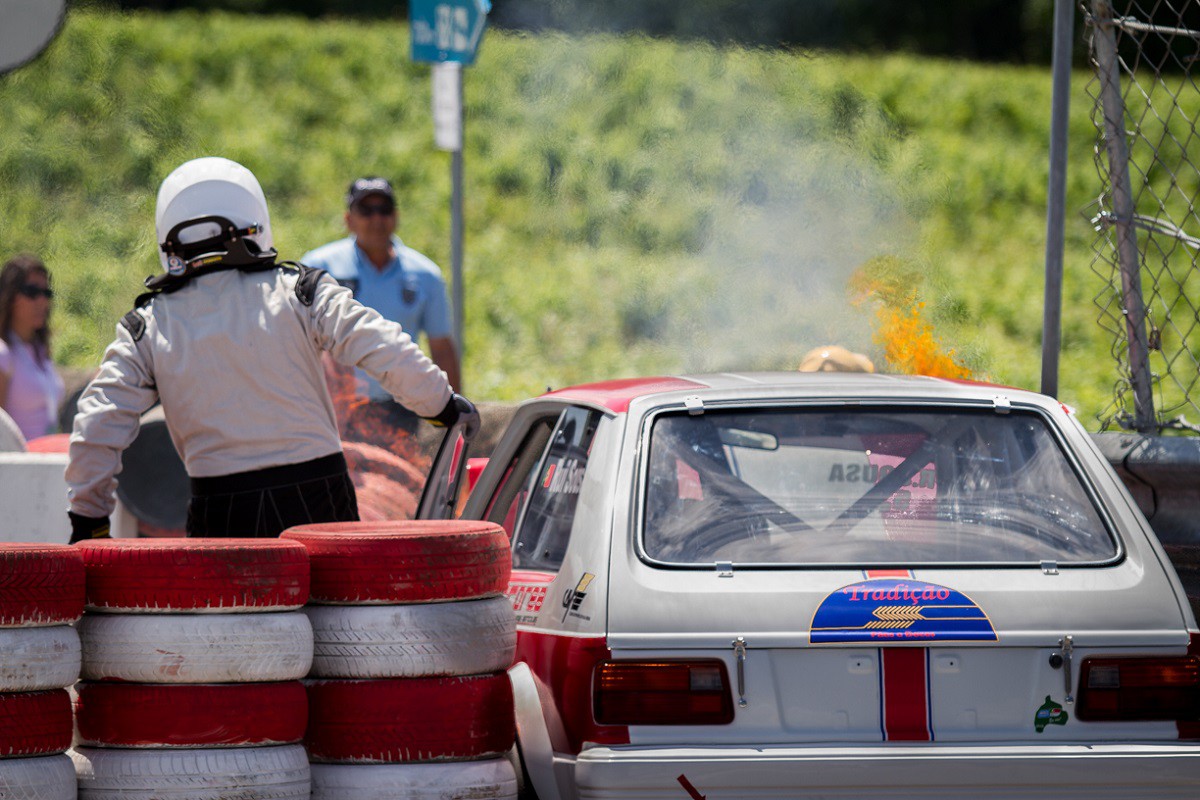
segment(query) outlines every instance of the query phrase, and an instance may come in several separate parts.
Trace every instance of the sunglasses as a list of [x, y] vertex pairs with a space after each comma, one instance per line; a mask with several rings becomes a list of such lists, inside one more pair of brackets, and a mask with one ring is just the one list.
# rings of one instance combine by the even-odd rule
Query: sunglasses
[[360, 216], [369, 217], [379, 215], [384, 216], [388, 216], [394, 213], [395, 209], [394, 204], [384, 203], [374, 203], [372, 204], [362, 204], [357, 206], [355, 210]]
[[32, 284], [24, 284], [18, 290], [20, 294], [29, 299], [36, 299], [39, 297], [44, 297], [47, 299], [53, 299], [54, 293], [50, 288], [46, 288]]

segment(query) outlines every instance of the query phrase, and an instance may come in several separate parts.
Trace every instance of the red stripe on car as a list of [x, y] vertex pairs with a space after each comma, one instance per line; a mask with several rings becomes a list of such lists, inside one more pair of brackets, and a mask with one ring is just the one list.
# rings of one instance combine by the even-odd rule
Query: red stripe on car
[[883, 735], [886, 741], [932, 741], [933, 737], [929, 717], [928, 650], [924, 648], [880, 648]]
[[[886, 741], [933, 741], [931, 720], [928, 672], [928, 648], [880, 648], [879, 653], [880, 658], [881, 714], [883, 736]], [[913, 578], [912, 570], [904, 569], [872, 569], [863, 571], [866, 578]]]

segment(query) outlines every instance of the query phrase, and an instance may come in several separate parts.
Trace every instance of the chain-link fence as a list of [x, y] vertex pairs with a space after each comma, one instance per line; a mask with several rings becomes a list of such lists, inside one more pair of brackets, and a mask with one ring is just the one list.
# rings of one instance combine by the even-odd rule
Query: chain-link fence
[[1200, 0], [1088, 0], [1083, 4], [1093, 77], [1088, 86], [1097, 138], [1095, 160], [1103, 188], [1093, 210], [1096, 230], [1092, 268], [1107, 284], [1095, 298], [1101, 326], [1113, 335], [1112, 353], [1118, 367], [1113, 402], [1101, 415], [1103, 425], [1150, 432], [1172, 428], [1200, 433], [1200, 215], [1196, 209], [1200, 187], [1200, 134], [1200, 88], [1195, 81], [1200, 49]]

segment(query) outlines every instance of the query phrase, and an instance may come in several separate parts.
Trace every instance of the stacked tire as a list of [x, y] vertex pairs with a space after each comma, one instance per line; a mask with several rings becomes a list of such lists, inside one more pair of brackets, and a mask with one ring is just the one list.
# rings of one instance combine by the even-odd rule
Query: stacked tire
[[308, 800], [311, 774], [301, 741], [307, 719], [307, 698], [301, 681], [312, 664], [312, 631], [302, 608], [308, 597], [309, 574], [306, 550], [295, 543], [263, 539], [142, 539], [88, 542], [78, 545], [87, 573], [87, 611], [78, 626], [82, 645], [82, 680], [76, 687], [74, 760], [81, 800], [176, 798], [191, 800]]
[[80, 641], [71, 625], [82, 615], [84, 602], [84, 565], [79, 553], [65, 545], [25, 544], [0, 544], [0, 800], [71, 800], [76, 797], [75, 775], [70, 758], [64, 754], [71, 745], [71, 701], [66, 687], [74, 683], [80, 672]]
[[312, 767], [313, 800], [428, 800], [463, 797], [517, 798], [516, 776], [507, 755], [513, 745], [515, 728], [511, 686], [506, 672], [516, 648], [515, 620], [510, 601], [504, 596], [511, 567], [507, 536], [498, 525], [470, 521], [415, 521], [310, 525], [289, 529], [282, 538], [303, 543], [308, 549], [312, 575], [310, 605], [305, 609], [314, 629], [314, 662], [308, 683], [309, 723], [305, 741]]

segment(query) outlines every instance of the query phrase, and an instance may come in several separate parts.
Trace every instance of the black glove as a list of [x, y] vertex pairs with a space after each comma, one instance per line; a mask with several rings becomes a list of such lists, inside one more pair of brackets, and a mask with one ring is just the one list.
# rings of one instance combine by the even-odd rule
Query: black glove
[[95, 518], [82, 516], [68, 510], [68, 514], [72, 527], [71, 544], [94, 539], [110, 538], [110, 522], [109, 517]]
[[463, 433], [464, 439], [469, 440], [473, 439], [481, 427], [481, 419], [478, 411], [470, 400], [454, 392], [447, 404], [439, 414], [428, 420], [436, 426], [449, 428], [459, 423], [463, 423]]

